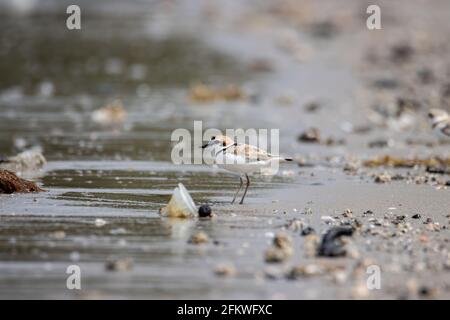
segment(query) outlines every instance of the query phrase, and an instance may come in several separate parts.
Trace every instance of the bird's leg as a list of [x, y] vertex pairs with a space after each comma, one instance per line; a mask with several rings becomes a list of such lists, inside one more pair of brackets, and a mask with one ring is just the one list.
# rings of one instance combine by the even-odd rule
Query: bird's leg
[[233, 204], [234, 203], [237, 196], [242, 187], [243, 183], [242, 177], [239, 177], [240, 181], [240, 185], [236, 193], [235, 194], [231, 203]]
[[250, 184], [250, 180], [247, 174], [245, 174], [247, 181], [245, 190], [242, 198], [240, 202], [239, 203], [239, 204], [243, 204], [244, 199], [246, 195], [248, 188]]

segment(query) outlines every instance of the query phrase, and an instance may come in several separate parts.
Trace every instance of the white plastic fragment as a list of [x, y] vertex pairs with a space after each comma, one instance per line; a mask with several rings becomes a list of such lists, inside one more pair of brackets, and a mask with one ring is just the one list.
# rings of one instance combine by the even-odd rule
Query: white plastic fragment
[[167, 206], [161, 209], [161, 214], [171, 217], [182, 218], [186, 218], [195, 216], [197, 212], [197, 209], [193, 200], [189, 193], [182, 183], [179, 183], [178, 186], [174, 190], [171, 198]]

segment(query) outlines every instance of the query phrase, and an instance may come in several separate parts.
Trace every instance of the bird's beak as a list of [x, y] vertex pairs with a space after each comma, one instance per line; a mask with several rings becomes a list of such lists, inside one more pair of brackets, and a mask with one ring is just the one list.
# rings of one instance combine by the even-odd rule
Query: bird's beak
[[213, 142], [209, 141], [208, 142], [200, 147], [203, 149], [211, 145], [212, 143]]

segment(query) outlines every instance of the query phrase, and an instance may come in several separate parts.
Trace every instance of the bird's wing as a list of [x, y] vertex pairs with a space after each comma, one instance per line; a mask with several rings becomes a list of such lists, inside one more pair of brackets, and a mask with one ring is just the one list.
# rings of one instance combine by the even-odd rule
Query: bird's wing
[[258, 148], [254, 146], [246, 144], [239, 144], [235, 146], [234, 146], [233, 150], [228, 151], [226, 152], [231, 152], [235, 154], [236, 156], [240, 155], [245, 157], [246, 161], [264, 161], [268, 160], [272, 158], [272, 155], [271, 155], [264, 150]]

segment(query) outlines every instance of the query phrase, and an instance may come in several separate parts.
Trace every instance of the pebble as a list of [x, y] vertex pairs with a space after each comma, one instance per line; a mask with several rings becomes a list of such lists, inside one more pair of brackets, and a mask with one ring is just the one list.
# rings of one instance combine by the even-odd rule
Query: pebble
[[131, 270], [133, 266], [133, 260], [130, 258], [122, 258], [124, 259], [120, 259], [109, 261], [105, 264], [106, 271], [122, 272]]
[[374, 180], [377, 183], [383, 183], [390, 182], [391, 180], [391, 175], [387, 174], [388, 173], [385, 173], [381, 174], [376, 174]]
[[421, 215], [419, 214], [415, 214], [411, 217], [414, 219], [420, 219], [421, 217]]
[[319, 143], [320, 141], [320, 133], [319, 129], [315, 128], [310, 128], [308, 129], [299, 135], [298, 140], [298, 141], [302, 142], [315, 143]]
[[95, 226], [99, 227], [103, 227], [102, 226], [106, 225], [107, 222], [104, 219], [98, 218], [94, 221]]
[[203, 205], [201, 206], [200, 206], [198, 211], [199, 217], [210, 217], [212, 216], [212, 212], [211, 208], [207, 205]]
[[273, 245], [265, 251], [265, 261], [271, 263], [275, 263], [282, 262], [286, 260], [292, 256], [294, 251], [293, 246], [292, 240], [290, 236], [283, 232], [279, 232], [274, 238], [273, 241]]
[[236, 275], [237, 271], [233, 264], [223, 264], [216, 266], [214, 269], [214, 273], [218, 276], [224, 277], [228, 277]]
[[301, 232], [301, 236], [306, 236], [312, 234], [316, 233], [315, 232], [315, 231], [312, 227], [308, 226], [308, 227], [303, 228]]
[[328, 230], [326, 234], [322, 238], [321, 243], [317, 251], [317, 256], [323, 256], [332, 257], [345, 256], [347, 253], [342, 242], [339, 240], [343, 236], [351, 236], [353, 233], [353, 229], [350, 227], [344, 227], [334, 227]]
[[207, 243], [209, 242], [209, 238], [207, 234], [204, 232], [200, 231], [193, 235], [192, 236], [189, 241], [189, 243], [194, 244], [200, 244]]

